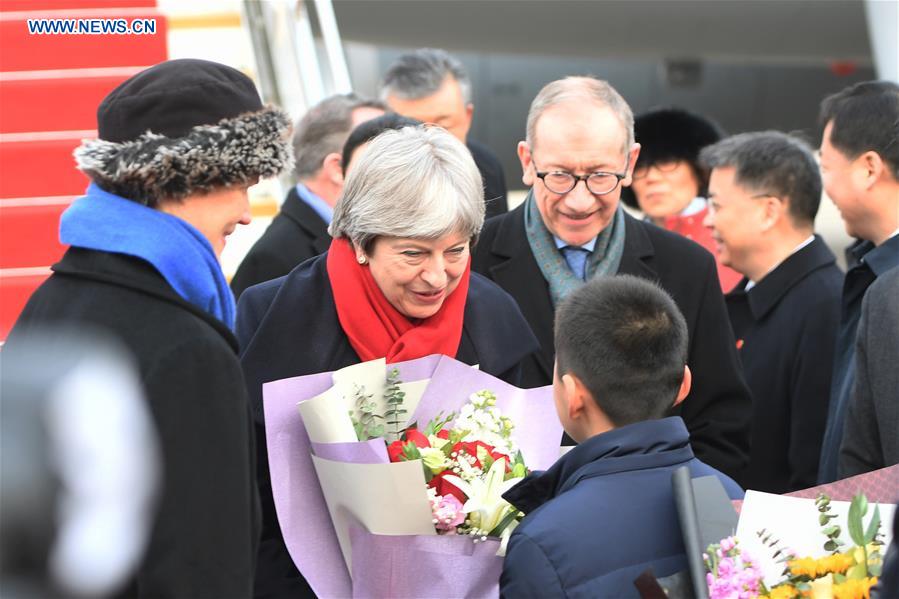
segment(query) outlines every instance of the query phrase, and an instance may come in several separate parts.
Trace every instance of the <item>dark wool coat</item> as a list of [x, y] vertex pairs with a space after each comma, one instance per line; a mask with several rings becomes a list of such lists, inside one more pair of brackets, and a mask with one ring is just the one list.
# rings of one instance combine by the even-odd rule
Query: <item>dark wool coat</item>
[[285, 275], [301, 263], [328, 250], [331, 240], [327, 230], [328, 225], [314, 209], [301, 199], [294, 186], [290, 190], [282, 205], [280, 210], [262, 236], [256, 241], [239, 266], [231, 281], [231, 287], [237, 299], [250, 286]]
[[527, 515], [511, 535], [501, 578], [501, 596], [508, 599], [561, 597], [586, 599], [640, 597], [632, 582], [649, 567], [657, 577], [669, 576], [687, 568], [687, 562], [672, 485], [672, 473], [682, 466], [688, 466], [693, 477], [717, 476], [731, 499], [741, 499], [744, 493], [735, 482], [694, 457], [683, 421], [676, 417], [635, 423], [594, 436], [564, 455], [549, 470], [532, 474], [505, 494], [505, 498]]
[[255, 486], [255, 463], [253, 431], [234, 337], [223, 323], [182, 299], [149, 263], [126, 255], [71, 248], [53, 268], [54, 274], [33, 294], [7, 340], [9, 348], [28, 337], [30, 330], [57, 323], [91, 325], [113, 334], [133, 352], [161, 443], [163, 473], [161, 495], [146, 554], [140, 567], [122, 594], [131, 597], [250, 597], [259, 531], [259, 504]]
[[[250, 395], [257, 417], [258, 478], [263, 508], [263, 531], [257, 568], [256, 597], [284, 597], [313, 596], [311, 590], [296, 568], [286, 549], [277, 520], [269, 477], [262, 405], [262, 383], [285, 378], [334, 370], [360, 362], [340, 325], [326, 268], [327, 253], [299, 266], [287, 276], [249, 288], [241, 297], [238, 307], [237, 335], [240, 341], [242, 362]], [[537, 342], [513, 300], [497, 286], [472, 272], [464, 314], [462, 337], [456, 359], [471, 364], [479, 364], [481, 370], [513, 384], [519, 384], [520, 361], [538, 348]]]
[[869, 288], [863, 299], [858, 330], [855, 358], [856, 378], [852, 396], [849, 402], [839, 458], [839, 477], [843, 478], [894, 465], [899, 463], [899, 360], [899, 266], [895, 266], [879, 277]]
[[789, 257], [746, 293], [746, 278], [725, 298], [736, 337], [745, 375], [753, 396], [753, 419], [750, 463], [741, 480], [748, 489], [780, 494], [814, 486], [817, 479], [818, 459], [826, 421], [834, 351], [840, 315], [840, 299], [843, 275], [835, 263], [835, 258], [821, 238], [816, 236], [814, 241]]
[[838, 464], [847, 411], [855, 382], [856, 363], [855, 352], [862, 302], [868, 288], [878, 277], [899, 266], [899, 233], [876, 247], [869, 241], [858, 241], [848, 251], [850, 264], [843, 283], [841, 302], [841, 319], [836, 344], [827, 422], [822, 443], [818, 475], [818, 484], [831, 482], [838, 479]]
[[[751, 409], [750, 395], [742, 375], [713, 257], [699, 245], [680, 236], [625, 215], [625, 245], [618, 273], [632, 275], [657, 282], [672, 296], [686, 319], [689, 335], [688, 363], [693, 375], [692, 389], [686, 400], [670, 414], [682, 416], [689, 430], [694, 451], [701, 460], [734, 478], [745, 466], [748, 458]], [[540, 344], [542, 349], [523, 361], [522, 383], [526, 388], [551, 384], [554, 358], [553, 331], [554, 309], [551, 302], [549, 288], [530, 249], [524, 226], [524, 204], [505, 215], [489, 220], [485, 225], [475, 250], [473, 268], [493, 280], [514, 297]]]
[[467, 146], [481, 174], [484, 184], [485, 191], [486, 213], [487, 218], [508, 212], [507, 195], [507, 189], [503, 170], [500, 161], [488, 147], [478, 142], [468, 139]]

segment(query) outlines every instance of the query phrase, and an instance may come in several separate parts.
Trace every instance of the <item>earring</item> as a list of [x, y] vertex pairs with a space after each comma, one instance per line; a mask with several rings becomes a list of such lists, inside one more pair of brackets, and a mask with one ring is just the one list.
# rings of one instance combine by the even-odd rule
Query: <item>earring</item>
[[364, 265], [366, 262], [366, 257], [363, 255], [359, 255], [357, 258], [357, 260], [360, 265]]

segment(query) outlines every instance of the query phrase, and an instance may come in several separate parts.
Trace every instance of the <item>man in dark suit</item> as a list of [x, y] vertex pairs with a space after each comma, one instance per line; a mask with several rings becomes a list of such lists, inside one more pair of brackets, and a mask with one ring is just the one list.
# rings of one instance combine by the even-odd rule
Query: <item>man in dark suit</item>
[[524, 183], [532, 187], [527, 200], [513, 211], [489, 221], [483, 229], [473, 261], [473, 268], [497, 282], [515, 298], [542, 347], [523, 362], [523, 385], [532, 387], [550, 384], [552, 379], [554, 307], [588, 278], [625, 273], [656, 281], [674, 298], [687, 320], [690, 342], [688, 361], [694, 381], [690, 396], [670, 413], [684, 417], [697, 457], [729, 475], [738, 474], [746, 464], [749, 443], [750, 395], [742, 376], [712, 255], [695, 243], [628, 216], [619, 204], [620, 184], [629, 185], [639, 149], [633, 138], [633, 114], [624, 99], [606, 82], [587, 77], [571, 77], [548, 84], [533, 101], [527, 120], [527, 140], [518, 145]]
[[353, 94], [338, 94], [327, 98], [310, 109], [297, 124], [293, 138], [296, 177], [299, 183], [290, 190], [280, 209], [270, 225], [241, 262], [231, 282], [231, 288], [237, 298], [248, 287], [286, 274], [299, 264], [326, 251], [331, 240], [327, 232], [333, 208], [343, 189], [344, 175], [341, 160], [342, 146], [355, 126], [384, 113], [383, 105], [379, 102], [361, 98]]
[[443, 50], [424, 48], [400, 56], [387, 71], [382, 82], [382, 98], [392, 110], [404, 116], [441, 126], [467, 145], [481, 174], [485, 188], [486, 214], [487, 218], [507, 212], [507, 191], [502, 167], [497, 157], [485, 146], [468, 138], [474, 109], [472, 101], [471, 83], [466, 71], [459, 61]]
[[880, 276], [899, 265], [899, 126], [899, 85], [884, 80], [855, 84], [825, 99], [822, 103], [820, 121], [824, 126], [820, 157], [824, 188], [839, 210], [848, 234], [862, 241], [851, 249], [852, 259], [843, 284], [841, 320], [836, 346], [827, 422], [820, 459], [819, 482], [826, 483], [837, 479], [839, 456], [847, 412], [855, 379], [855, 344], [863, 298], [869, 286]]
[[705, 220], [718, 244], [721, 262], [744, 275], [726, 301], [746, 378], [753, 395], [752, 441], [749, 467], [742, 479], [747, 488], [780, 494], [816, 485], [818, 460], [825, 424], [835, 341], [839, 323], [842, 274], [825, 242], [814, 234], [814, 220], [819, 207], [822, 188], [818, 165], [810, 149], [803, 143], [778, 131], [736, 135], [703, 149], [699, 159], [711, 171], [708, 215]]
[[848, 408], [839, 459], [839, 476], [843, 478], [899, 464], [899, 371], [896, 367], [899, 362], [899, 268], [894, 267], [871, 284], [863, 300], [856, 347], [856, 381]]

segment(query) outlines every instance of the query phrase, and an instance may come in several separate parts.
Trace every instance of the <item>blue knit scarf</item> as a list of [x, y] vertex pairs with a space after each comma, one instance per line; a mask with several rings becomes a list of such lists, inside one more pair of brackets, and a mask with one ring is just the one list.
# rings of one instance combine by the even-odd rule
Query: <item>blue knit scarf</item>
[[84, 196], [79, 198], [62, 214], [60, 226], [60, 239], [63, 244], [89, 249], [135, 256], [152, 264], [175, 291], [183, 298], [233, 328], [235, 319], [235, 301], [210, 242], [198, 230], [184, 220], [104, 191], [92, 183]]

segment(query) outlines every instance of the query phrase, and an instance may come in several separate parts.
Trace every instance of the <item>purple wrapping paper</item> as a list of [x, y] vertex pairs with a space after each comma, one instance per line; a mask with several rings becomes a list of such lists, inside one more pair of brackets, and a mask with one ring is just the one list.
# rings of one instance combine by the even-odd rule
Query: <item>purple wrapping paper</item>
[[[263, 387], [266, 435], [273, 496], [277, 515], [286, 546], [293, 560], [317, 595], [325, 598], [353, 596], [353, 584], [342, 555], [324, 497], [321, 492], [311, 457], [313, 449], [296, 404], [321, 394], [332, 386], [331, 372], [267, 382]], [[473, 392], [487, 388], [497, 394], [497, 406], [515, 422], [514, 438], [520, 447], [529, 467], [533, 469], [546, 469], [557, 459], [562, 431], [551, 399], [551, 388], [521, 390], [478, 370], [447, 357], [436, 355], [387, 366], [398, 367], [402, 381], [432, 379], [412, 418], [422, 426], [441, 411], [447, 413], [458, 410]], [[316, 455], [330, 459], [361, 463], [375, 463], [379, 455], [372, 444], [382, 442], [374, 440], [363, 443], [317, 444]], [[434, 566], [443, 562], [442, 569], [429, 572], [432, 590], [442, 596], [467, 595], [446, 590], [463, 582], [445, 560], [438, 562], [435, 557]], [[484, 560], [458, 556], [472, 568]], [[411, 537], [415, 539], [439, 539], [431, 543], [460, 543], [440, 540], [450, 537]], [[365, 551], [366, 559], [381, 560], [378, 554]], [[495, 558], [498, 564], [493, 584], [498, 581], [501, 558]], [[422, 540], [404, 547], [420, 547], [430, 541]], [[486, 545], [479, 545], [476, 551], [487, 551]], [[364, 566], [358, 572], [375, 572]], [[396, 563], [401, 564], [404, 558], [398, 555]], [[403, 596], [393, 591], [392, 596]]]
[[362, 464], [371, 464], [390, 463], [385, 443], [382, 439], [373, 439], [365, 442], [335, 443], [311, 443], [313, 454], [318, 457], [338, 462]]
[[378, 599], [386, 597], [412, 598], [417, 597], [483, 598], [499, 596], [499, 582], [503, 560], [496, 556], [500, 541], [492, 539], [477, 543], [467, 536], [399, 536], [375, 535], [355, 526], [350, 530], [353, 554], [353, 597], [359, 599]]

